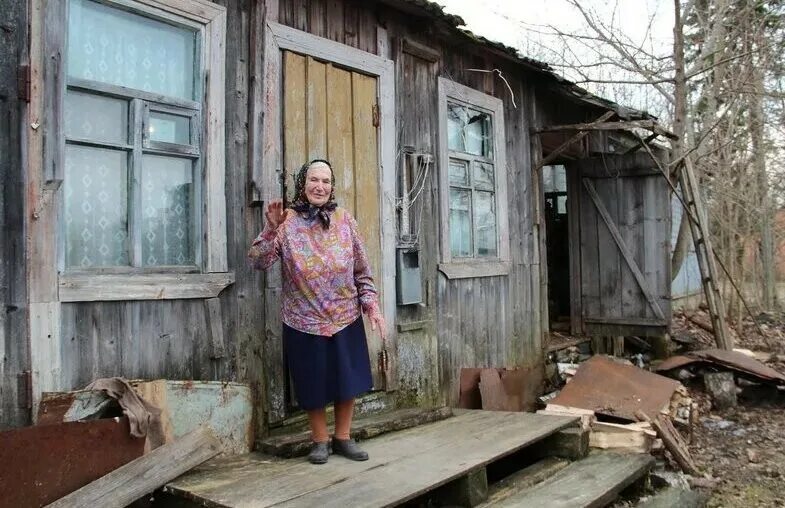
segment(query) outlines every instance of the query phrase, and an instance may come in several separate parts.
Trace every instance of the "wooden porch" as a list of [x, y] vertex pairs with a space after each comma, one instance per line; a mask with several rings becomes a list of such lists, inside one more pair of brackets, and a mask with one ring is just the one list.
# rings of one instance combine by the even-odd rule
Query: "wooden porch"
[[[542, 506], [603, 506], [615, 498], [618, 492], [646, 474], [653, 461], [649, 455], [599, 455], [572, 462], [547, 456], [554, 455], [575, 459], [585, 456], [588, 446], [588, 435], [581, 431], [576, 418], [509, 412], [467, 411], [448, 419], [385, 435], [363, 442], [371, 458], [366, 462], [354, 462], [333, 455], [325, 466], [313, 466], [301, 458], [285, 459], [259, 453], [213, 460], [168, 484], [164, 491], [186, 505], [218, 507], [338, 507], [418, 505], [422, 503], [457, 506], [510, 506], [526, 503], [529, 495]], [[583, 485], [593, 487], [565, 494], [563, 483], [574, 486], [585, 478]]]

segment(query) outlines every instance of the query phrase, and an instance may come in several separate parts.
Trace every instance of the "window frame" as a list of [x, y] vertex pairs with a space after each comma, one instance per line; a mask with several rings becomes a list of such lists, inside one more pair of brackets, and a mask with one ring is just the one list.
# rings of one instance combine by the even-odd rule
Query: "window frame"
[[[503, 102], [500, 99], [444, 78], [438, 77], [439, 141], [440, 221], [442, 225], [440, 229], [440, 257], [439, 270], [450, 279], [476, 277], [507, 275], [511, 270], [507, 202], [507, 172]], [[487, 113], [492, 115], [493, 141], [494, 191], [496, 210], [496, 219], [497, 257], [477, 257], [476, 232], [474, 210], [474, 196], [475, 190], [472, 184], [472, 163], [476, 161], [488, 161], [487, 157], [460, 152], [458, 157], [451, 156], [452, 151], [448, 148], [448, 103], [454, 103]], [[469, 181], [472, 194], [472, 248], [474, 252], [473, 257], [452, 257], [450, 238], [449, 205], [451, 184], [449, 180], [449, 167], [452, 159], [460, 160], [468, 163]]]
[[[51, 101], [54, 106], [50, 111], [53, 124], [61, 125], [66, 89], [82, 90], [92, 94], [119, 97], [129, 100], [129, 130], [146, 120], [150, 110], [187, 116], [185, 110], [201, 109], [191, 116], [191, 146], [151, 142], [143, 135], [128, 143], [132, 149], [146, 145], [145, 152], [173, 155], [198, 160], [194, 165], [195, 176], [194, 191], [199, 196], [195, 205], [195, 248], [196, 265], [149, 267], [140, 266], [96, 268], [65, 268], [65, 225], [60, 214], [57, 233], [58, 243], [59, 301], [135, 300], [214, 297], [235, 280], [228, 270], [225, 183], [225, 77], [226, 9], [222, 6], [200, 0], [172, 0], [165, 3], [157, 0], [93, 0], [106, 5], [170, 24], [197, 30], [195, 90], [198, 100], [193, 101], [167, 97], [163, 101], [161, 95], [109, 84], [67, 78], [64, 64]], [[59, 185], [64, 180], [65, 132], [59, 127], [57, 147], [53, 154], [52, 172], [44, 175], [46, 181]], [[129, 236], [129, 257], [142, 247]], [[64, 55], [68, 43], [67, 34], [63, 34], [58, 46]], [[135, 182], [129, 185], [129, 208], [134, 187]]]

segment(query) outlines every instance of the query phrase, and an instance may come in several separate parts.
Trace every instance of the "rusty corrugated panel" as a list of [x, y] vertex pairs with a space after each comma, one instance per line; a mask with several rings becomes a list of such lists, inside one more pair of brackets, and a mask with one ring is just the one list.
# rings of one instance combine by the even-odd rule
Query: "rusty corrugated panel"
[[635, 412], [640, 409], [649, 415], [659, 414], [661, 410], [668, 409], [673, 392], [680, 386], [678, 382], [657, 374], [652, 373], [633, 366], [619, 363], [603, 356], [595, 356], [582, 364], [572, 379], [550, 403], [592, 410], [600, 414], [636, 421]]
[[124, 465], [143, 454], [145, 440], [131, 437], [127, 418], [112, 418], [83, 422], [76, 422], [34, 426], [0, 432], [0, 506], [23, 508], [44, 506]]
[[729, 351], [717, 349], [706, 349], [708, 350], [692, 351], [683, 356], [678, 356], [670, 358], [658, 365], [656, 370], [664, 371], [696, 363], [709, 363], [721, 368], [725, 368], [749, 375], [764, 381], [775, 382], [785, 385], [785, 375], [769, 367], [757, 360], [737, 351]]

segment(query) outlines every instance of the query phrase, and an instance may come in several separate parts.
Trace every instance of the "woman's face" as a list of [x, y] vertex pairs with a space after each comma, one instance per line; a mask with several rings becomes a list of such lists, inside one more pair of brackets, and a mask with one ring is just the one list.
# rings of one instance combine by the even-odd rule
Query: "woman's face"
[[332, 189], [332, 177], [331, 170], [325, 164], [318, 164], [309, 168], [306, 174], [305, 189], [305, 193], [306, 197], [310, 203], [316, 206], [321, 206], [327, 203], [331, 195]]

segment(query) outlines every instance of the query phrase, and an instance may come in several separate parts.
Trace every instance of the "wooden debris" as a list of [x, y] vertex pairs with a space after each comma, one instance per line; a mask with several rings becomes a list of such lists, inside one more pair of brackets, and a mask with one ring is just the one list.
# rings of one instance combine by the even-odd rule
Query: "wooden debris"
[[625, 425], [603, 422], [596, 422], [591, 425], [590, 443], [590, 447], [601, 449], [608, 449], [633, 453], [649, 453], [656, 438], [656, 433], [647, 422], [643, 422], [646, 427], [644, 427], [639, 424], [629, 424]]
[[592, 424], [596, 419], [594, 411], [585, 409], [558, 405], [556, 404], [548, 404], [545, 409], [536, 411], [537, 414], [540, 414], [556, 416], [575, 416], [581, 418], [581, 429], [590, 429]]
[[674, 459], [685, 473], [698, 476], [699, 472], [689, 453], [687, 445], [679, 433], [673, 426], [669, 418], [664, 415], [659, 415], [652, 419], [642, 411], [636, 411], [636, 416], [642, 420], [651, 423], [668, 451], [672, 454]]
[[128, 463], [49, 505], [48, 508], [88, 508], [101, 507], [110, 508], [114, 507], [121, 508], [126, 506], [214, 456], [220, 451], [220, 445], [209, 429], [204, 427], [187, 435], [175, 442], [166, 444], [139, 458]]

